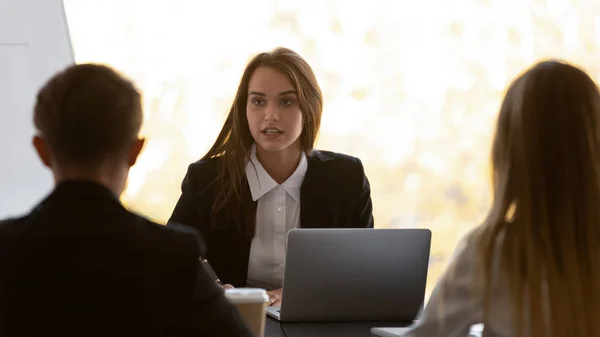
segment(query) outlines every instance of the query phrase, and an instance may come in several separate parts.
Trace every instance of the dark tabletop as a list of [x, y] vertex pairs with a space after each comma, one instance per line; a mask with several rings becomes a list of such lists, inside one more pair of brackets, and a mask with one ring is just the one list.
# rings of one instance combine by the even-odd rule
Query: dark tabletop
[[371, 337], [370, 330], [373, 327], [397, 327], [402, 325], [398, 323], [380, 323], [376, 322], [360, 323], [280, 323], [271, 317], [267, 317], [265, 332], [265, 337]]

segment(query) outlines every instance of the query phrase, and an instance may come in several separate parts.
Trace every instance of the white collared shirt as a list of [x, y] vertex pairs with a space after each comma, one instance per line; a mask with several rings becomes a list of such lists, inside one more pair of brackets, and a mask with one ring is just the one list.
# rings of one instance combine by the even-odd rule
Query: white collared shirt
[[254, 144], [251, 149], [250, 157], [245, 169], [253, 201], [257, 201], [256, 218], [256, 232], [251, 244], [247, 281], [247, 286], [263, 288], [270, 290], [281, 288], [284, 275], [287, 233], [292, 229], [300, 227], [300, 191], [307, 169], [307, 158], [303, 152], [300, 161], [294, 173], [284, 182], [280, 185], [269, 175], [258, 160], [256, 154], [256, 148]]

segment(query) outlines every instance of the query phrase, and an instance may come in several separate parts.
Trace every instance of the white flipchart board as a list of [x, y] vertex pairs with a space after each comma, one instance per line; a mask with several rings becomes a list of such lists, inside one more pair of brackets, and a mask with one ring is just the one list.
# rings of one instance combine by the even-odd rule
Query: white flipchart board
[[74, 58], [63, 4], [61, 0], [0, 0], [0, 219], [10, 216], [16, 216], [28, 211], [52, 189], [52, 177], [49, 171], [42, 166], [37, 157], [31, 144], [31, 139], [34, 133], [32, 109], [37, 91], [51, 75], [74, 62]]

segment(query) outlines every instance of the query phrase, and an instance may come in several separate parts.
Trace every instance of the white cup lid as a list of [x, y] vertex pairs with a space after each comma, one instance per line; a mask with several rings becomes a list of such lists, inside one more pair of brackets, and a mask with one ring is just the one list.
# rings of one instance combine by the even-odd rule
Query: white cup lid
[[225, 293], [225, 297], [232, 303], [252, 303], [261, 302], [259, 303], [267, 302], [269, 299], [266, 290], [257, 288], [237, 288], [233, 289], [226, 289]]

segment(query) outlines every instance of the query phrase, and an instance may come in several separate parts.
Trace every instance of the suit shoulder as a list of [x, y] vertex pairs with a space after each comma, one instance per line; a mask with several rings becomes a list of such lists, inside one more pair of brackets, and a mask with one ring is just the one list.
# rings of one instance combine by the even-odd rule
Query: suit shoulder
[[337, 167], [350, 168], [362, 167], [362, 163], [359, 158], [345, 154], [330, 151], [318, 150], [314, 150], [309, 157], [310, 161], [322, 163], [324, 165]]
[[188, 173], [201, 174], [205, 174], [212, 173], [216, 174], [221, 161], [221, 157], [213, 157], [215, 158], [203, 159], [199, 160], [189, 165], [188, 169]]
[[4, 219], [0, 220], [0, 237], [3, 237], [13, 232], [17, 229], [21, 227], [20, 224], [24, 223], [27, 219], [28, 217], [26, 216], [22, 216], [24, 217], [12, 218]]
[[22, 221], [23, 218], [9, 218], [7, 219], [0, 219], [0, 230], [1, 230], [18, 222]]
[[307, 180], [311, 185], [317, 181], [321, 184], [327, 184], [339, 189], [349, 189], [354, 190], [356, 186], [360, 186], [360, 190], [364, 189], [366, 177], [365, 171], [361, 161], [356, 157], [345, 154], [337, 153], [329, 151], [315, 151], [310, 156], [308, 160]]
[[136, 221], [141, 225], [141, 230], [147, 233], [145, 236], [152, 245], [156, 245], [158, 244], [175, 249], [181, 249], [199, 256], [204, 250], [204, 244], [200, 235], [195, 228], [175, 223], [169, 223], [169, 226], [162, 225], [152, 221], [142, 216], [133, 213], [132, 216], [136, 217]]
[[221, 157], [215, 157], [217, 158], [203, 159], [195, 162], [189, 165], [188, 170], [186, 176], [186, 180], [194, 185], [199, 184], [203, 187], [210, 184], [216, 180], [218, 176], [219, 172], [219, 165], [221, 161]]
[[189, 165], [188, 170], [182, 183], [182, 191], [184, 192], [191, 193], [191, 195], [199, 195], [204, 193], [207, 189], [211, 188], [218, 179], [219, 175], [219, 165], [221, 161], [221, 157], [215, 157], [217, 158], [203, 159]]

